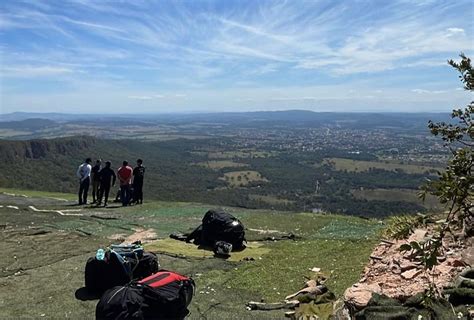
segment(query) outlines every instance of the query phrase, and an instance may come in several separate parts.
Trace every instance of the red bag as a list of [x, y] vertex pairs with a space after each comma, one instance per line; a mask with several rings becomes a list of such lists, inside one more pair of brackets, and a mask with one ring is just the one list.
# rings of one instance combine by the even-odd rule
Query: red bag
[[162, 270], [139, 281], [137, 285], [142, 286], [144, 299], [147, 306], [146, 315], [160, 319], [180, 319], [185, 317], [189, 312], [187, 308], [191, 301], [194, 294], [195, 282], [190, 278], [171, 271]]

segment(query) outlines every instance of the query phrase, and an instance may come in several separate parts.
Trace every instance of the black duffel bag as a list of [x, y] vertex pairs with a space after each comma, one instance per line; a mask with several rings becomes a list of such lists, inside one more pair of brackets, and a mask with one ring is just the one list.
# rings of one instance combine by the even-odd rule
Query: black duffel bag
[[149, 276], [157, 272], [160, 267], [157, 255], [151, 252], [144, 252], [142, 256], [136, 260], [129, 258], [132, 266], [132, 276], [134, 280], [139, 280]]
[[97, 259], [97, 257], [92, 257], [88, 259], [85, 269], [85, 286], [89, 292], [99, 294], [112, 287], [126, 284], [133, 280], [140, 280], [158, 271], [159, 269], [159, 264], [156, 254], [149, 252], [144, 252], [142, 247], [141, 250], [125, 250], [119, 246], [112, 246], [113, 250], [105, 250], [103, 259]]
[[118, 254], [113, 251], [105, 251], [105, 255], [103, 259], [98, 259], [94, 257], [89, 258], [85, 267], [85, 286], [88, 291], [92, 293], [100, 294], [106, 290], [113, 287], [126, 284], [132, 280], [131, 266], [130, 262], [126, 260]]
[[144, 313], [146, 319], [184, 319], [189, 312], [187, 308], [193, 298], [195, 286], [194, 281], [190, 278], [171, 271], [162, 270], [138, 282], [138, 284], [142, 286], [144, 299], [146, 306]]
[[103, 294], [96, 307], [96, 319], [152, 319], [156, 320], [173, 319], [184, 319], [189, 312], [187, 308], [191, 301], [194, 294], [194, 281], [190, 278], [181, 275], [174, 272], [163, 270], [138, 282], [134, 282], [124, 286], [120, 286], [110, 289]]
[[143, 309], [145, 306], [144, 298], [141, 287], [131, 286], [116, 286], [106, 291], [101, 297], [96, 307], [96, 319], [105, 320], [110, 320], [114, 319], [121, 320], [131, 319], [138, 320], [144, 320], [145, 318], [143, 313]]

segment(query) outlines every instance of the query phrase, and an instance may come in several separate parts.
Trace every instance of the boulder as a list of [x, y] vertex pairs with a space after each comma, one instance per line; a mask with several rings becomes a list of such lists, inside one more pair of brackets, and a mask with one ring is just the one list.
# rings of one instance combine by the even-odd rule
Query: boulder
[[408, 240], [408, 242], [416, 241], [418, 242], [422, 241], [426, 237], [427, 231], [428, 230], [422, 229], [416, 229], [410, 236]]
[[345, 303], [353, 307], [358, 310], [360, 310], [364, 308], [372, 297], [372, 294], [375, 293], [381, 294], [381, 287], [377, 284], [364, 284], [358, 283], [347, 289], [344, 294], [344, 299]]
[[400, 274], [403, 279], [410, 280], [414, 278], [419, 275], [422, 271], [423, 270], [415, 269], [411, 269], [406, 271]]

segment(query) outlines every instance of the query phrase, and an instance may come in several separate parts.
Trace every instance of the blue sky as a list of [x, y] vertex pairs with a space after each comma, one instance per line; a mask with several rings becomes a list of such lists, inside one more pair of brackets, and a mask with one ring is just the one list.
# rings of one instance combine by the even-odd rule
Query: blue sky
[[316, 111], [429, 111], [442, 112], [467, 103], [473, 96], [462, 90], [456, 72], [445, 63], [447, 59], [456, 58], [461, 51], [471, 56], [474, 52], [474, 5], [471, 0], [441, 1], [430, 0], [274, 1], [259, 0], [183, 1], [101, 1], [5, 0], [0, 3], [0, 114], [18, 111], [89, 113], [141, 113], [304, 109]]

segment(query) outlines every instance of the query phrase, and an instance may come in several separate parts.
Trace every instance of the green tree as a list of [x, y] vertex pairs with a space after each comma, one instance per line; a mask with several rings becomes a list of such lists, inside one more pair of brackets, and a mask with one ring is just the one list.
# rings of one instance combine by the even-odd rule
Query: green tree
[[[434, 237], [430, 240], [423, 244], [413, 243], [403, 246], [400, 250], [413, 250], [423, 257], [422, 262], [426, 268], [431, 269], [437, 262], [437, 258], [443, 239], [453, 226], [462, 226], [464, 237], [472, 236], [474, 215], [474, 178], [472, 174], [474, 161], [474, 128], [473, 124], [474, 110], [474, 101], [471, 101], [466, 107], [453, 110], [452, 115], [453, 121], [448, 123], [444, 122], [434, 123], [430, 121], [428, 126], [432, 134], [441, 137], [452, 154], [444, 172], [439, 172], [437, 180], [430, 180], [423, 186], [420, 196], [424, 199], [427, 194], [431, 194], [437, 196], [441, 203], [445, 204], [448, 209], [445, 222]], [[459, 77], [466, 91], [474, 92], [474, 71], [469, 58], [461, 54], [461, 62], [451, 60], [447, 62], [460, 73]]]
[[[456, 221], [463, 225], [465, 236], [472, 236], [474, 209], [474, 181], [473, 172], [474, 154], [473, 150], [474, 146], [474, 123], [472, 117], [474, 117], [474, 101], [472, 101], [463, 109], [459, 108], [452, 111], [452, 119], [456, 119], [454, 123], [434, 123], [430, 121], [428, 126], [432, 134], [436, 136], [441, 136], [447, 146], [452, 154], [452, 158], [448, 162], [445, 172], [439, 174], [439, 179], [434, 181], [429, 181], [424, 188], [425, 191], [437, 196], [441, 203], [447, 204], [450, 210], [446, 219], [447, 224], [452, 224]], [[471, 60], [462, 53], [460, 63], [451, 60], [447, 62], [460, 73], [459, 78], [464, 85], [464, 89], [473, 92], [474, 90], [474, 70], [471, 64]]]

